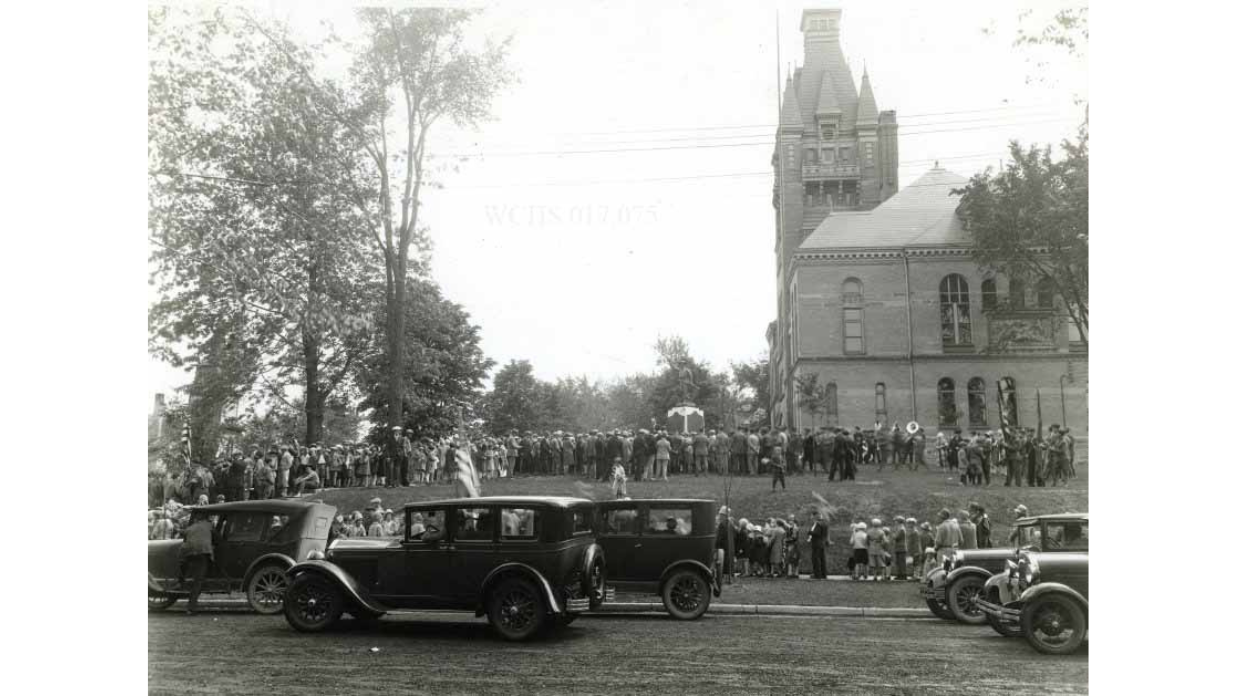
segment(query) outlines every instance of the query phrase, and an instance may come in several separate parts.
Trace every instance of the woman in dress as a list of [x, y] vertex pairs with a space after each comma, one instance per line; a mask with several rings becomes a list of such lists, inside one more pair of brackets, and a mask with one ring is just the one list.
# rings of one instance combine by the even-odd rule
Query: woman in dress
[[854, 525], [850, 541], [852, 549], [852, 567], [851, 576], [853, 580], [866, 579], [869, 559], [867, 525], [861, 521]]

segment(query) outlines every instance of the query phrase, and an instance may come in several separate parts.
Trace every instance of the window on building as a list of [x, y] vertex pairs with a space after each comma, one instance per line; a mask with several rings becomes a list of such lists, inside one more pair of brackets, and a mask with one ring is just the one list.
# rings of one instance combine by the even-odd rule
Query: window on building
[[958, 274], [950, 274], [940, 282], [940, 306], [943, 346], [972, 346], [972, 339], [968, 285], [964, 277]]
[[1010, 426], [1015, 427], [1019, 425], [1016, 392], [1016, 385], [1015, 380], [1011, 377], [1006, 376], [1001, 379], [998, 384], [998, 397], [1000, 401], [1001, 412], [1006, 424]]
[[834, 163], [836, 156], [836, 152], [832, 147], [821, 150], [821, 161], [825, 164], [830, 164]]
[[786, 144], [785, 146], [786, 166], [792, 168], [796, 166], [795, 149], [794, 144]]
[[875, 389], [875, 399], [876, 421], [882, 423], [887, 422], [886, 391], [885, 383], [877, 383]]
[[985, 383], [983, 379], [978, 377], [973, 377], [968, 384], [968, 404], [969, 424], [972, 426], [985, 426], [987, 423], [986, 410], [986, 400]]
[[1080, 345], [1083, 343], [1080, 328], [1074, 319], [1070, 316], [1067, 321], [1068, 338], [1070, 345]]
[[847, 147], [841, 147], [838, 151], [839, 162], [843, 164], [848, 164], [852, 162], [852, 157], [851, 148]]
[[981, 286], [981, 295], [982, 311], [987, 312], [994, 310], [998, 305], [998, 299], [996, 282], [994, 278], [987, 278], [982, 281]]
[[864, 157], [866, 165], [874, 165], [875, 161], [874, 143], [864, 143]]
[[813, 165], [817, 164], [818, 160], [818, 152], [812, 148], [806, 149], [804, 154], [805, 160], [805, 164], [809, 165]]
[[832, 123], [822, 123], [820, 126], [820, 136], [821, 140], [831, 140], [835, 138], [836, 132], [836, 125]]
[[861, 281], [855, 278], [849, 278], [844, 281], [842, 290], [843, 312], [843, 353], [848, 354], [860, 354], [865, 353], [863, 317], [863, 298]]
[[1025, 286], [1022, 280], [1015, 278], [1011, 278], [1009, 282], [1009, 300], [1010, 306], [1014, 309], [1025, 309]]
[[835, 426], [839, 424], [838, 401], [837, 386], [835, 382], [828, 382], [825, 388], [825, 413], [826, 425]]
[[939, 380], [937, 389], [938, 393], [938, 418], [940, 427], [951, 427], [957, 425], [957, 413], [955, 397], [955, 384], [951, 378], [946, 377]]
[[1047, 278], [1041, 278], [1036, 284], [1035, 289], [1036, 303], [1036, 307], [1040, 309], [1052, 309], [1054, 305], [1054, 288], [1052, 282]]

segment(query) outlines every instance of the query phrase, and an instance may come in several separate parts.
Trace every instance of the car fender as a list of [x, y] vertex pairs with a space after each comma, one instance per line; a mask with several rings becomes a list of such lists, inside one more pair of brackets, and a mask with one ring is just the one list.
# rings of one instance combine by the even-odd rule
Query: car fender
[[484, 601], [492, 587], [503, 577], [509, 575], [521, 575], [532, 578], [534, 585], [540, 588], [551, 614], [562, 614], [563, 610], [556, 597], [551, 585], [544, 575], [534, 568], [526, 564], [517, 562], [509, 562], [494, 568], [486, 577], [481, 586], [482, 605], [477, 608], [477, 617], [485, 612]]
[[944, 581], [944, 586], [948, 586], [961, 577], [967, 575], [976, 575], [985, 579], [990, 577], [992, 573], [985, 569], [975, 566], [961, 566], [950, 571], [947, 575]]
[[148, 571], [148, 590], [151, 590], [163, 593], [167, 591], [162, 585], [154, 576], [153, 574]]
[[247, 588], [251, 578], [258, 568], [272, 561], [276, 562], [284, 567], [285, 571], [296, 563], [293, 558], [281, 553], [269, 553], [260, 557], [251, 563], [246, 571], [241, 587]]
[[997, 573], [988, 578], [983, 588], [982, 595], [983, 598], [989, 598], [994, 589], [997, 593], [1000, 605], [1006, 604], [1012, 600], [1012, 593], [1009, 586], [1009, 578], [1007, 573]]
[[295, 578], [305, 573], [315, 573], [335, 583], [349, 599], [364, 609], [377, 614], [386, 613], [388, 609], [370, 598], [364, 590], [348, 573], [338, 566], [328, 561], [322, 560], [306, 560], [291, 566], [287, 571], [289, 583]]
[[675, 562], [664, 570], [658, 582], [657, 594], [659, 595], [663, 592], [665, 584], [673, 573], [685, 567], [689, 567], [702, 573], [703, 576], [710, 587], [714, 586], [712, 569], [700, 562], [693, 559], [684, 559]]
[[1023, 607], [1027, 606], [1034, 600], [1050, 594], [1063, 594], [1077, 601], [1088, 616], [1088, 600], [1070, 586], [1060, 583], [1047, 582], [1034, 585], [1026, 589], [1018, 598]]
[[929, 588], [933, 588], [943, 586], [947, 576], [942, 566], [939, 566], [929, 571], [923, 582]]
[[[582, 566], [580, 570], [582, 587], [586, 592], [603, 600], [607, 581], [607, 568], [605, 555], [602, 547], [594, 542], [584, 551]], [[590, 587], [590, 578], [586, 571], [595, 562], [599, 562], [603, 571], [602, 576], [603, 587], [599, 588]]]

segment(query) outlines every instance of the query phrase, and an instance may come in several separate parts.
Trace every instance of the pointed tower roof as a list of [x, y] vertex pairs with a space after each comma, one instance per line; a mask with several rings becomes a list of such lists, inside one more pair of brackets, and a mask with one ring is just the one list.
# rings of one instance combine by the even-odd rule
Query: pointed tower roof
[[864, 65], [864, 72], [862, 77], [856, 112], [856, 124], [860, 126], [878, 125], [879, 113], [875, 100], [874, 95], [867, 72]]
[[796, 87], [791, 77], [787, 76], [785, 91], [782, 106], [779, 125], [779, 129], [793, 129], [802, 130], [803, 122]]
[[825, 70], [821, 75], [819, 90], [819, 94], [815, 111], [817, 115], [825, 115], [840, 114], [841, 110], [837, 95], [837, 90], [831, 72]]

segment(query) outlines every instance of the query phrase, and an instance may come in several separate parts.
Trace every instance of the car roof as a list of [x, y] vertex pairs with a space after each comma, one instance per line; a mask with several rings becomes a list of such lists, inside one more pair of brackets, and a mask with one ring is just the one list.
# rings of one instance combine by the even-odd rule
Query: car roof
[[202, 506], [193, 506], [191, 510], [212, 513], [241, 512], [266, 512], [282, 514], [289, 514], [304, 511], [314, 507], [334, 507], [324, 503], [298, 499], [270, 499], [272, 500], [227, 502]]
[[1032, 525], [1041, 522], [1076, 520], [1088, 521], [1088, 513], [1054, 513], [1056, 514], [1041, 515], [1033, 517], [1023, 518], [1016, 521], [1016, 526]]
[[709, 499], [677, 498], [633, 498], [629, 499], [625, 499], [598, 501], [599, 505], [610, 505], [640, 503], [698, 504], [702, 503], [715, 504], [716, 501]]
[[440, 505], [499, 505], [544, 504], [563, 508], [581, 504], [590, 504], [594, 502], [583, 498], [559, 496], [486, 496], [488, 497], [462, 498], [409, 502], [404, 505], [404, 509], [434, 507]]

